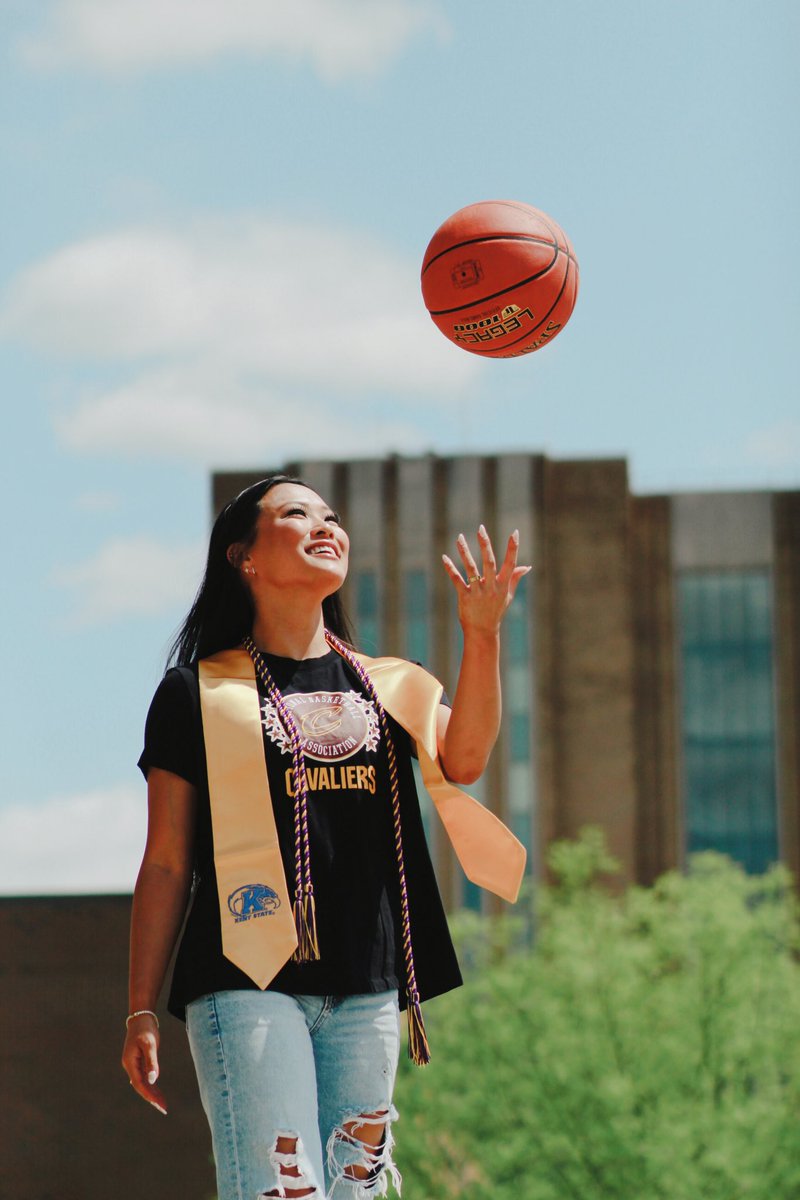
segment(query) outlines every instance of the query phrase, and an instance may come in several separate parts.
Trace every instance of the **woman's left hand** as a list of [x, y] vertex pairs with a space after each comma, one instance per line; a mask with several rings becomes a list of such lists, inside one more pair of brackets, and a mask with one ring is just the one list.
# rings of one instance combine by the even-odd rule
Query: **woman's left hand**
[[464, 534], [458, 536], [457, 548], [465, 569], [466, 581], [449, 556], [443, 554], [443, 564], [456, 589], [459, 621], [465, 634], [472, 633], [496, 635], [505, 614], [512, 601], [519, 582], [532, 569], [529, 565], [517, 566], [519, 534], [516, 529], [509, 538], [504, 559], [498, 571], [492, 544], [485, 527], [481, 525], [477, 533], [483, 569], [478, 568]]

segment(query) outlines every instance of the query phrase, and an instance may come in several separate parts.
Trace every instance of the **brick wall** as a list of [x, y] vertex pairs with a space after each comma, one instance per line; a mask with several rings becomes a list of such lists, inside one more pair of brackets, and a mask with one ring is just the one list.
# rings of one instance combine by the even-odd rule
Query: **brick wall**
[[0, 898], [0, 944], [2, 951], [0, 998], [0, 1196], [4, 1200], [210, 1200], [215, 1190], [208, 1129], [199, 1101], [183, 1025], [165, 1013], [162, 1022], [162, 1085], [171, 1110], [165, 1118], [134, 1095], [120, 1064], [127, 1002], [127, 957], [130, 896]]

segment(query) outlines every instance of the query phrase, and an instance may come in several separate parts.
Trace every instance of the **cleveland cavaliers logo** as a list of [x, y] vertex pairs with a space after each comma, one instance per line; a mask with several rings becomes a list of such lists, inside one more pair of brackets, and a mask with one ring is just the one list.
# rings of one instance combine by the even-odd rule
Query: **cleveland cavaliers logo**
[[[364, 747], [369, 751], [376, 751], [380, 738], [379, 718], [373, 703], [355, 691], [347, 693], [320, 692], [291, 694], [284, 697], [284, 701], [292, 716], [301, 735], [303, 752], [307, 757], [321, 761], [335, 761], [349, 758]], [[262, 704], [263, 722], [268, 737], [285, 753], [291, 753], [290, 740], [270, 699], [265, 699]]]

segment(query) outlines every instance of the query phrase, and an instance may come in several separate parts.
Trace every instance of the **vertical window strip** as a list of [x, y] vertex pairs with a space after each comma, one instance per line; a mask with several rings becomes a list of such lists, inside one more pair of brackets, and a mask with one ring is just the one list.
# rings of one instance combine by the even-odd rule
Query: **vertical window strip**
[[408, 659], [428, 666], [430, 657], [429, 634], [430, 617], [429, 604], [429, 586], [426, 572], [418, 568], [405, 571], [404, 581], [405, 654]]
[[366, 654], [377, 655], [380, 651], [380, 630], [377, 579], [375, 571], [361, 570], [356, 573], [355, 586], [356, 608], [356, 624], [360, 644]]
[[771, 577], [766, 570], [713, 572], [689, 571], [679, 575], [677, 588], [681, 671], [681, 728], [683, 748], [684, 794], [688, 852], [712, 849], [728, 854], [751, 872], [760, 872], [778, 857], [778, 813], [776, 780]]

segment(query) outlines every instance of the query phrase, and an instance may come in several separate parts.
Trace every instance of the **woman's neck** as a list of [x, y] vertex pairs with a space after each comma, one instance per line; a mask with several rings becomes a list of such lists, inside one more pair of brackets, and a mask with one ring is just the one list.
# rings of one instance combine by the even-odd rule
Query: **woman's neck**
[[252, 637], [259, 649], [267, 653], [298, 660], [323, 656], [329, 649], [324, 632], [324, 622], [321, 607], [317, 606], [312, 610], [306, 610], [301, 606], [266, 605], [262, 608], [256, 600], [256, 613], [252, 629]]

